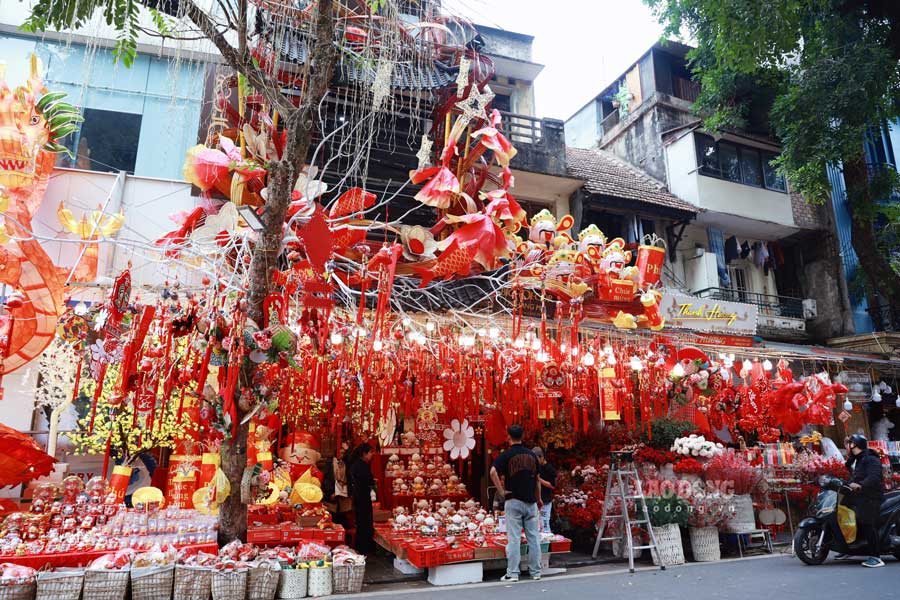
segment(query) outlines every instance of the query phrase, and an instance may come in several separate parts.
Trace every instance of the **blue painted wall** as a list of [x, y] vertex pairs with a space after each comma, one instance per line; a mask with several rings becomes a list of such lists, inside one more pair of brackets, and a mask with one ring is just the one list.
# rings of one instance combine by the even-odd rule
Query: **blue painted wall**
[[70, 103], [87, 108], [137, 114], [142, 117], [134, 174], [139, 176], [180, 179], [186, 150], [197, 142], [201, 107], [204, 89], [204, 65], [140, 54], [130, 68], [115, 64], [110, 50], [4, 35], [0, 35], [0, 60], [4, 59], [10, 64], [9, 85], [18, 85], [27, 70], [28, 54], [37, 52], [44, 64], [46, 86], [51, 90], [68, 92]]

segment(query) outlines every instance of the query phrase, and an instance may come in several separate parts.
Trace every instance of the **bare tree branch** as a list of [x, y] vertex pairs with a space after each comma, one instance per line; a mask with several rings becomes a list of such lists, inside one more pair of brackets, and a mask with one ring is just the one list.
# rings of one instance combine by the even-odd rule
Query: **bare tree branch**
[[249, 52], [239, 53], [237, 49], [228, 42], [223, 33], [219, 31], [214, 22], [194, 1], [188, 1], [185, 6], [185, 12], [188, 16], [216, 47], [227, 64], [246, 77], [252, 86], [262, 93], [266, 100], [286, 118], [297, 112], [296, 107], [281, 94], [281, 87], [277, 80], [272, 78], [255, 64]]
[[247, 0], [238, 0], [237, 17], [238, 26], [237, 28], [239, 45], [238, 46], [239, 55], [243, 56], [246, 55], [247, 51], [247, 7]]

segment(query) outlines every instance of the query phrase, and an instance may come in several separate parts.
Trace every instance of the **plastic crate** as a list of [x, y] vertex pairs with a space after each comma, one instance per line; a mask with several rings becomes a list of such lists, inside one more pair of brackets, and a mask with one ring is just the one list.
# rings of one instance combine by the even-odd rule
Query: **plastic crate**
[[572, 544], [571, 540], [567, 540], [563, 541], [554, 542], [550, 543], [550, 552], [570, 552]]
[[407, 547], [407, 555], [406, 559], [414, 566], [418, 568], [427, 568], [437, 566], [441, 550], [430, 548], [421, 548], [414, 546]]
[[473, 558], [474, 554], [472, 547], [461, 547], [450, 549], [441, 552], [442, 558], [442, 563], [458, 562], [470, 560]]

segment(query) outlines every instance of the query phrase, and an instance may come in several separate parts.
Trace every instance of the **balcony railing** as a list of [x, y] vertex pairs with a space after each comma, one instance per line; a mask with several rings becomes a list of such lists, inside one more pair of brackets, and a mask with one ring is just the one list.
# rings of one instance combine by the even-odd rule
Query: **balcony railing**
[[680, 77], [673, 77], [673, 95], [684, 100], [691, 102], [696, 102], [700, 92], [700, 87], [699, 83], [691, 80]]
[[605, 135], [611, 131], [620, 121], [620, 111], [617, 109], [612, 112], [601, 120], [601, 125], [602, 135]]
[[900, 332], [900, 309], [894, 307], [886, 304], [882, 305], [880, 304], [869, 308], [868, 307], [867, 311], [872, 319], [875, 331], [884, 332]]
[[708, 288], [695, 293], [698, 297], [731, 302], [736, 302], [756, 306], [760, 314], [766, 316], [803, 319], [803, 308], [802, 299], [798, 298], [764, 294], [744, 291], [727, 288]]
[[543, 133], [542, 122], [540, 118], [508, 112], [503, 112], [503, 125], [508, 132], [508, 137], [513, 143], [538, 144], [544, 138]]
[[507, 137], [515, 146], [518, 151], [512, 162], [512, 167], [534, 172], [555, 175], [566, 175], [564, 123], [560, 120], [547, 118], [538, 118], [527, 115], [505, 112], [501, 112], [503, 118], [502, 127]]

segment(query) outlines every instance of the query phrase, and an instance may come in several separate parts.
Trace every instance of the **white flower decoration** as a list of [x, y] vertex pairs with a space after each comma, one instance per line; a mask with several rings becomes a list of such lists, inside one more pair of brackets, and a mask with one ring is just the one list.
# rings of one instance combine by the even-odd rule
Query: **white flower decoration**
[[445, 451], [449, 451], [451, 460], [459, 458], [464, 459], [468, 458], [471, 450], [475, 448], [474, 429], [469, 424], [467, 419], [464, 419], [461, 424], [458, 419], [453, 419], [449, 428], [444, 430], [445, 441], [443, 446]]

